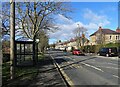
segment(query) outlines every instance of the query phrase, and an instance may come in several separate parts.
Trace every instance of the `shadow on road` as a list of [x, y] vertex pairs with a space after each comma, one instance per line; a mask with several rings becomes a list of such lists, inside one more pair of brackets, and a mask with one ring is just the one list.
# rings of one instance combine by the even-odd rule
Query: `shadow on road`
[[[93, 57], [89, 58], [75, 62], [62, 66], [61, 68], [64, 68], [69, 67], [75, 64], [78, 64], [85, 61], [97, 58], [98, 57]], [[72, 60], [68, 60], [66, 61], [65, 59], [61, 58], [57, 59], [54, 60], [59, 64], [62, 64], [60, 63], [70, 61]]]
[[[62, 57], [66, 56], [71, 55], [70, 53], [66, 52], [62, 53], [64, 52], [54, 52], [56, 53], [53, 52], [48, 54], [52, 55], [54, 58], [54, 60], [59, 64], [63, 64], [61, 63], [72, 61], [71, 59], [67, 59], [66, 57], [66, 59]], [[78, 64], [85, 61], [97, 58], [98, 57], [92, 57], [90, 58], [84, 59], [76, 62], [70, 63], [66, 65], [61, 66], [61, 68], [67, 68], [75, 64]], [[84, 54], [83, 56], [85, 56]], [[53, 55], [53, 54], [54, 54], [55, 55]], [[56, 58], [56, 59], [55, 60], [55, 58]]]

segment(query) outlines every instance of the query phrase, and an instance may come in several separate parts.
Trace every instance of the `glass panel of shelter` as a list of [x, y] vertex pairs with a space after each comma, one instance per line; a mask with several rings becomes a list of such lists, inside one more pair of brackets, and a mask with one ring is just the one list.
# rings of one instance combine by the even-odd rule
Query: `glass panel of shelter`
[[16, 43], [16, 61], [17, 63], [16, 64], [18, 65], [23, 63], [23, 65], [25, 61], [26, 62], [27, 61], [28, 63], [28, 61], [33, 63], [33, 46], [32, 48], [33, 44], [31, 43], [23, 43], [21, 42], [19, 43], [20, 42]]

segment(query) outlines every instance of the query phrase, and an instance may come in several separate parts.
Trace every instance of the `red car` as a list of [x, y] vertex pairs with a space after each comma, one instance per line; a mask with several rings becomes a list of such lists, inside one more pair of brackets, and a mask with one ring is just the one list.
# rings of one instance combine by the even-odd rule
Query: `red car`
[[81, 50], [77, 49], [76, 49], [72, 51], [72, 54], [75, 55], [84, 55], [84, 54]]

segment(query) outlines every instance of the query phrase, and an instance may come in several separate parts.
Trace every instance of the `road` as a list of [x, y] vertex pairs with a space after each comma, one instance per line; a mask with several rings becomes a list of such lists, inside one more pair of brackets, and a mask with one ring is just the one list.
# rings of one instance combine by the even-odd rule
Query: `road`
[[118, 85], [120, 80], [120, 78], [118, 74], [119, 64], [118, 65], [119, 58], [115, 57], [108, 57], [93, 55], [87, 54], [84, 56], [79, 56], [73, 55], [69, 53], [60, 51], [49, 51], [49, 53], [59, 65], [69, 78], [73, 83], [75, 85]]

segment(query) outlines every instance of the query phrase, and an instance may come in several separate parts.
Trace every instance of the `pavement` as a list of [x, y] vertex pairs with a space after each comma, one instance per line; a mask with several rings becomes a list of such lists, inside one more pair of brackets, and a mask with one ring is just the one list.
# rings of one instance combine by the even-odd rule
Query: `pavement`
[[21, 81], [21, 79], [19, 79], [14, 81], [8, 85], [4, 87], [22, 86], [31, 87], [50, 87], [48, 86], [53, 87], [67, 87], [63, 79], [58, 71], [55, 66], [53, 62], [52, 61], [51, 57], [48, 55], [46, 55], [46, 57], [38, 62], [38, 66], [37, 64], [38, 71], [37, 75], [34, 76], [32, 80], [30, 79], [31, 80], [26, 80], [24, 76]]
[[38, 66], [39, 68], [39, 72], [37, 76], [33, 82], [31, 83], [30, 83], [29, 87], [35, 86], [38, 87], [36, 86], [41, 87], [47, 87], [45, 86], [49, 87], [47, 86], [54, 87], [52, 86], [56, 87], [60, 87], [59, 86], [61, 87], [64, 86], [65, 87], [66, 85], [63, 80], [61, 76], [60, 75], [60, 74], [56, 68], [55, 67], [53, 63], [51, 58], [49, 57], [51, 56], [46, 56], [46, 58], [40, 61], [38, 65], [40, 66]]

